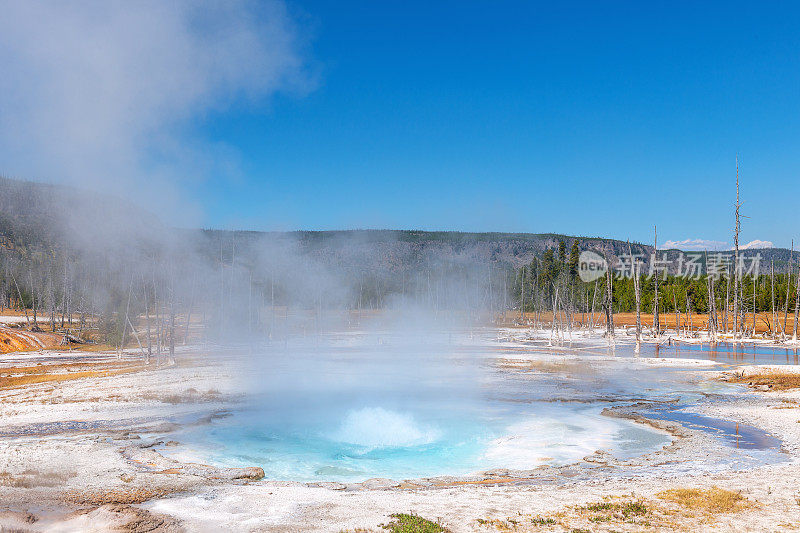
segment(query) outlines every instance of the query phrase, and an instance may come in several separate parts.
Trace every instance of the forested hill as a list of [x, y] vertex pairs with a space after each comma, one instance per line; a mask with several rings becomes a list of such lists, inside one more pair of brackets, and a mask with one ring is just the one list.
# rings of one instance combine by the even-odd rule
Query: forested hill
[[[410, 230], [380, 230], [267, 232], [169, 228], [153, 214], [123, 199], [60, 186], [0, 179], [0, 306], [32, 310], [31, 323], [46, 312], [51, 330], [63, 330], [77, 312], [81, 331], [87, 316], [93, 317], [98, 336], [108, 341], [123, 343], [130, 316], [160, 316], [159, 328], [164, 328], [164, 316], [202, 314], [210, 328], [207, 333], [221, 339], [241, 333], [270, 332], [277, 324], [261, 312], [265, 309], [315, 310], [319, 318], [322, 309], [380, 309], [409, 302], [427, 309], [458, 309], [470, 316], [518, 305], [517, 298], [525, 295], [526, 307], [565, 280], [561, 273], [570, 273], [570, 305], [587, 307], [590, 284], [577, 284], [575, 268], [580, 250], [593, 250], [614, 262], [631, 251], [648, 263], [653, 246], [595, 237], [574, 237], [556, 234], [434, 232]], [[786, 272], [789, 250], [748, 250], [748, 254], [762, 253], [761, 274], [769, 274], [773, 261], [776, 273]], [[702, 309], [702, 280], [684, 288], [683, 278], [671, 278], [681, 287], [682, 303], [688, 296], [696, 309]], [[630, 283], [613, 283], [616, 309], [630, 309]], [[679, 251], [658, 252], [666, 256], [674, 274]], [[793, 286], [778, 279], [781, 289]]]
[[[200, 230], [176, 230], [164, 227], [154, 214], [121, 198], [85, 191], [72, 187], [0, 178], [0, 238], [6, 250], [55, 250], [74, 247], [77, 238], [82, 245], [88, 244], [96, 248], [135, 240], [162, 239], [167, 235], [189, 241], [203, 249], [211, 260], [234, 253], [237, 246], [242, 254], [247, 255], [248, 245], [269, 238], [288, 238], [294, 240], [299, 250], [340, 265], [401, 270], [423, 262], [483, 262], [518, 268], [541, 256], [548, 249], [556, 249], [562, 240], [569, 250], [576, 241], [580, 250], [593, 250], [606, 257], [617, 258], [628, 253], [629, 245], [626, 241], [596, 237], [578, 237], [549, 233], [472, 233], [443, 231], [379, 230], [303, 231], [280, 233], [248, 231]], [[764, 269], [774, 260], [776, 272], [784, 272], [788, 263], [789, 250], [776, 248], [761, 250]], [[632, 253], [642, 256], [646, 264], [653, 251], [652, 245], [630, 243]], [[667, 255], [673, 260], [677, 253], [673, 251]]]
[[68, 186], [25, 181], [0, 177], [0, 239], [6, 250], [14, 249], [22, 252], [39, 251], [49, 251], [53, 252], [78, 245], [95, 243], [99, 247], [104, 239], [134, 238], [164, 231], [156, 216], [132, 203], [114, 196], [95, 193]]

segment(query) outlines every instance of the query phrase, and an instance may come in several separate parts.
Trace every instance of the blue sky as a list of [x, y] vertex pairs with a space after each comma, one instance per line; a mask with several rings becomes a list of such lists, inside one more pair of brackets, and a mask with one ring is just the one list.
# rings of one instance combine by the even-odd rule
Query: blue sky
[[[797, 200], [800, 195], [800, 5], [794, 3], [676, 2], [325, 2], [290, 0], [280, 16], [291, 36], [291, 60], [301, 63], [302, 81], [255, 91], [255, 97], [238, 98], [235, 91], [188, 109], [181, 118], [178, 139], [220, 159], [199, 164], [198, 180], [178, 182], [173, 194], [187, 198], [197, 211], [194, 221], [207, 227], [266, 229], [402, 228], [477, 231], [550, 232], [651, 241], [653, 224], [659, 226], [659, 241], [693, 239], [732, 242], [735, 160], [739, 153], [744, 207], [743, 242], [760, 238], [784, 247], [799, 234]], [[263, 66], [254, 65], [248, 75], [258, 77]]]
[[304, 95], [277, 96], [261, 113], [248, 109], [210, 119], [203, 127], [208, 136], [236, 147], [241, 153], [242, 177], [231, 186], [226, 180], [208, 180], [199, 195], [215, 199], [207, 224], [236, 227], [333, 229], [350, 227], [547, 232], [652, 240], [652, 225], [659, 224], [663, 239], [699, 238], [731, 242], [736, 153], [740, 159], [744, 212], [752, 217], [743, 223], [743, 240], [764, 239], [786, 246], [798, 230], [797, 199], [800, 194], [800, 10], [788, 3], [767, 9], [744, 3], [606, 2], [567, 3], [493, 2], [292, 2], [289, 8], [301, 13], [310, 35], [309, 54], [318, 71], [317, 86]]

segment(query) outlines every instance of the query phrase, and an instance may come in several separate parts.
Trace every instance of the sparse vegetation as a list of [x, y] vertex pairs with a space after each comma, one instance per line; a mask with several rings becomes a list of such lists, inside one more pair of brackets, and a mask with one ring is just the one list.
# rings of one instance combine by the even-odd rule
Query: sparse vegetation
[[151, 499], [164, 497], [175, 490], [164, 488], [154, 488], [137, 488], [109, 490], [77, 490], [67, 492], [64, 497], [65, 501], [82, 505], [90, 505], [99, 506], [107, 504], [139, 504]]
[[543, 531], [567, 531], [571, 532], [602, 531], [629, 531], [656, 530], [660, 531], [691, 530], [690, 524], [714, 524], [719, 514], [744, 510], [754, 504], [738, 493], [714, 487], [710, 489], [672, 489], [658, 494], [654, 500], [639, 498], [633, 495], [621, 496], [607, 496], [603, 500], [563, 509], [547, 517], [519, 513], [517, 517], [504, 519], [488, 518], [478, 519], [477, 524], [487, 529], [501, 532], [532, 533]]
[[27, 469], [17, 474], [13, 474], [7, 471], [0, 472], [0, 487], [30, 488], [37, 487], [54, 487], [62, 484], [71, 478], [77, 476], [76, 472], [69, 471], [55, 472], [42, 472], [35, 470]]
[[446, 533], [448, 530], [438, 523], [421, 517], [413, 513], [398, 513], [390, 515], [393, 521], [380, 526], [382, 529], [387, 530], [391, 533]]
[[746, 507], [750, 504], [747, 499], [738, 492], [723, 489], [715, 486], [709, 489], [684, 488], [672, 489], [661, 492], [657, 494], [658, 498], [676, 503], [685, 508], [700, 510], [709, 513], [725, 513], [738, 511]]
[[[499, 531], [513, 531], [517, 529], [520, 524], [520, 519], [507, 518], [504, 520], [498, 519], [486, 518], [484, 519], [477, 519], [477, 523], [485, 527], [490, 527]], [[531, 522], [535, 524], [537, 523], [532, 518]]]
[[634, 516], [641, 516], [647, 514], [649, 511], [645, 503], [641, 500], [632, 501], [619, 503], [605, 502], [600, 502], [586, 505], [586, 510], [593, 512], [607, 512], [618, 513], [622, 515], [622, 517], [627, 518]]
[[776, 371], [754, 375], [730, 377], [727, 381], [735, 383], [744, 383], [751, 387], [761, 389], [766, 388], [769, 390], [784, 390], [800, 388], [800, 373], [784, 373]]
[[602, 502], [600, 503], [595, 503], [587, 505], [586, 508], [587, 510], [596, 512], [601, 511], [606, 511], [614, 509], [615, 504], [608, 502]]
[[21, 476], [17, 476], [5, 471], [0, 472], [0, 486], [7, 487], [29, 487], [30, 485], [25, 478]]
[[75, 379], [95, 377], [103, 377], [134, 372], [145, 368], [140, 364], [95, 364], [91, 371], [87, 365], [39, 365], [32, 367], [12, 367], [0, 376], [0, 389], [50, 382], [61, 382]]

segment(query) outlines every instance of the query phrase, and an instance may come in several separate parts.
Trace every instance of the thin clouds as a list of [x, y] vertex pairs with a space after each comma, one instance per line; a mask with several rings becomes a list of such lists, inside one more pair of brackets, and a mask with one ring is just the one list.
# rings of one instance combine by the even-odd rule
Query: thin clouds
[[774, 246], [773, 242], [769, 241], [761, 240], [754, 240], [744, 244], [740, 245], [740, 249], [758, 249], [773, 248]]
[[726, 242], [701, 239], [686, 239], [681, 241], [669, 240], [665, 241], [658, 249], [677, 249], [687, 251], [718, 250], [723, 248], [728, 245]]
[[0, 20], [0, 63], [4, 70], [0, 82], [0, 157], [5, 165], [1, 172], [22, 177], [68, 182], [156, 201], [155, 208], [170, 206], [199, 176], [229, 173], [236, 165], [236, 154], [226, 147], [213, 146], [192, 134], [192, 126], [207, 115], [243, 102], [258, 106], [278, 91], [304, 91], [313, 85], [296, 25], [281, 1], [255, 2], [240, 0], [222, 2], [146, 1], [130, 2], [107, 1], [63, 2], [5, 2]]
[[[667, 240], [658, 249], [677, 249], [685, 251], [726, 250], [733, 250], [729, 243], [721, 241], [708, 240], [704, 239], [686, 239], [681, 241]], [[773, 248], [774, 244], [770, 241], [760, 240], [757, 239], [744, 244], [740, 244], [740, 250], [755, 249]]]

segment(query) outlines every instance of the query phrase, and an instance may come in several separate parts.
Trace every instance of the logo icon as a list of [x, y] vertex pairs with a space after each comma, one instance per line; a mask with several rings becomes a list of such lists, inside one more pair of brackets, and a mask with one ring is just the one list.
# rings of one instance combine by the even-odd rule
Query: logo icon
[[591, 282], [603, 277], [608, 269], [608, 264], [604, 257], [592, 251], [586, 251], [580, 252], [578, 267], [580, 279], [585, 282]]

